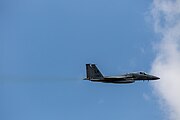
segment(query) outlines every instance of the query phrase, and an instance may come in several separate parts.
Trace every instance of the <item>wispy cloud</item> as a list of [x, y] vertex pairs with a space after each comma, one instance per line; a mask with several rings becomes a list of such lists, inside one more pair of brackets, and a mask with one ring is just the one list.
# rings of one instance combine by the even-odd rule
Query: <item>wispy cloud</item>
[[151, 99], [149, 95], [145, 93], [142, 94], [144, 95], [142, 95], [144, 99], [144, 100], [149, 101], [151, 100], [149, 99]]
[[157, 55], [153, 63], [151, 72], [153, 73], [160, 76], [160, 81], [156, 82], [154, 82], [153, 87], [154, 87], [156, 92], [159, 97], [161, 104], [167, 113], [169, 117], [168, 119], [173, 120], [180, 120], [180, 67], [180, 0], [154, 0], [152, 6], [152, 12], [151, 10], [153, 20], [154, 28], [155, 32], [160, 35], [161, 39], [161, 40], [157, 47], [156, 52], [157, 50]]

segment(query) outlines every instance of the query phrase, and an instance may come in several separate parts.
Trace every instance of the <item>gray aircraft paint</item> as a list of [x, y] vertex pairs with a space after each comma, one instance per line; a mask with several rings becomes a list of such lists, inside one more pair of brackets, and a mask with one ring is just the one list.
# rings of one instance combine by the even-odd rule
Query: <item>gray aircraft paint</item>
[[124, 83], [132, 83], [139, 80], [156, 80], [160, 79], [159, 77], [145, 73], [146, 72], [135, 72], [124, 74], [117, 76], [103, 76], [103, 75], [96, 66], [95, 64], [86, 64], [86, 78], [83, 80], [89, 80], [95, 82], [111, 83], [121, 84]]

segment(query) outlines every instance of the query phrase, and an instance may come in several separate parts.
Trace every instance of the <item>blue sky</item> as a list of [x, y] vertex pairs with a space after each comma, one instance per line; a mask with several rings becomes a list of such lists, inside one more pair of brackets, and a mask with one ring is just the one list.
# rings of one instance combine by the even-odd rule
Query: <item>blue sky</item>
[[1, 78], [0, 87], [0, 120], [64, 120], [101, 120], [117, 120], [121, 119], [134, 120], [134, 119], [141, 120], [159, 120], [163, 119], [163, 114], [160, 110], [157, 100], [153, 93], [150, 83], [146, 82], [136, 82], [135, 84], [121, 85], [94, 83], [82, 80], [85, 75], [85, 63], [96, 63], [102, 72], [106, 75], [117, 75], [126, 72], [143, 70], [148, 72], [155, 55], [153, 51], [152, 44], [157, 40], [152, 30], [151, 24], [146, 21], [147, 13], [148, 12], [152, 1], [148, 0], [147, 1], [141, 0], [136, 1], [128, 0], [110, 0], [112, 1], [104, 0], [36, 0], [27, 1], [21, 0], [0, 0], [0, 55], [0, 74]]

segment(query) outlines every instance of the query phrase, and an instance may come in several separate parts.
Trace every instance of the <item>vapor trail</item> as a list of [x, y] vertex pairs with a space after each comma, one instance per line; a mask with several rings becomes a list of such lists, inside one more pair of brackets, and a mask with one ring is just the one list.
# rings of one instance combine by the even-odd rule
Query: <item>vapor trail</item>
[[160, 76], [160, 81], [154, 83], [153, 86], [157, 95], [158, 97], [159, 95], [160, 102], [163, 108], [167, 114], [169, 120], [180, 120], [180, 76], [179, 78], [180, 72], [180, 0], [154, 0], [153, 3], [151, 12], [152, 14], [154, 29], [157, 34], [159, 34], [161, 40], [156, 49], [157, 53], [157, 55], [153, 63], [152, 68], [152, 73]]

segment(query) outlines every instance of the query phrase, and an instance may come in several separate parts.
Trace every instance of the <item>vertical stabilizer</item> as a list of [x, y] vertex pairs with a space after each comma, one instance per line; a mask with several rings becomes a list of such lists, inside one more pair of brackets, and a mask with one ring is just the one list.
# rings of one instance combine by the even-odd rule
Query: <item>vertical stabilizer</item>
[[86, 70], [87, 78], [85, 78], [89, 80], [92, 79], [103, 79], [104, 78], [102, 74], [96, 66], [95, 64], [86, 64]]
[[90, 80], [92, 75], [92, 69], [90, 65], [91, 64], [86, 64], [86, 78]]

